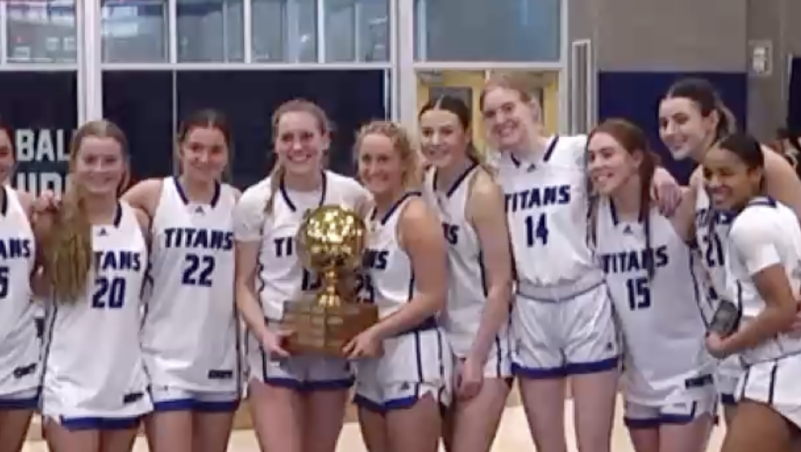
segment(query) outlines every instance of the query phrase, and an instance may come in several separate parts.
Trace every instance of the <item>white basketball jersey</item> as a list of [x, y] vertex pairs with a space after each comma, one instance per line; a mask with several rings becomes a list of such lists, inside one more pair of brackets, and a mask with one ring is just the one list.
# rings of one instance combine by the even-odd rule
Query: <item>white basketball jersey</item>
[[482, 171], [477, 164], [471, 166], [445, 191], [437, 189], [437, 174], [435, 168], [426, 173], [423, 195], [427, 202], [439, 215], [448, 247], [449, 265], [449, 278], [447, 307], [439, 317], [440, 323], [445, 329], [454, 352], [460, 357], [468, 353], [476, 337], [483, 314], [487, 292], [485, 274], [478, 235], [466, 215], [472, 183], [477, 172]]
[[219, 185], [210, 204], [197, 204], [189, 201], [175, 177], [164, 178], [160, 198], [152, 224], [152, 230], [150, 282], [152, 286], [150, 295], [146, 300], [146, 311], [143, 329], [143, 351], [151, 384], [197, 391], [233, 391], [238, 388], [237, 329], [234, 308], [234, 265], [233, 212], [236, 201], [235, 190], [227, 184]]
[[[241, 209], [247, 211], [258, 210], [259, 217], [251, 211], [248, 216], [260, 218], [261, 230], [261, 250], [259, 258], [259, 271], [256, 284], [266, 318], [274, 320], [281, 320], [283, 316], [283, 307], [285, 302], [298, 298], [303, 292], [315, 290], [320, 284], [318, 278], [310, 272], [305, 270], [297, 255], [295, 237], [302, 222], [305, 213], [323, 205], [340, 205], [353, 209], [365, 198], [366, 192], [356, 181], [350, 178], [326, 171], [323, 175], [323, 183], [320, 189], [309, 192], [291, 191], [280, 181], [276, 193], [270, 193], [270, 177], [264, 180], [246, 190], [240, 201]], [[272, 210], [268, 215], [263, 212], [269, 198], [272, 198]]]
[[[765, 309], [766, 305], [753, 280], [753, 274], [773, 265], [780, 264], [784, 269], [793, 293], [798, 294], [801, 287], [801, 227], [799, 227], [798, 218], [791, 209], [769, 198], [758, 198], [751, 201], [748, 206], [737, 215], [731, 226], [728, 245], [729, 290], [742, 312], [742, 322], [746, 323], [754, 319]], [[748, 364], [775, 359], [790, 355], [801, 353], [801, 339], [782, 334], [742, 353], [743, 360]]]
[[415, 293], [414, 276], [410, 258], [400, 245], [399, 238], [399, 223], [403, 210], [410, 199], [420, 195], [416, 192], [409, 192], [397, 201], [387, 212], [380, 216], [374, 210], [369, 219], [368, 233], [364, 258], [364, 266], [363, 284], [360, 292], [362, 297], [369, 300], [377, 305], [379, 312], [379, 318], [384, 318], [398, 311], [411, 300]]
[[555, 136], [539, 161], [519, 161], [508, 153], [504, 153], [498, 165], [498, 180], [505, 193], [506, 205], [517, 277], [520, 282], [542, 287], [572, 282], [591, 272], [599, 272], [593, 259], [587, 240], [588, 197], [588, 181], [586, 169], [586, 136], [566, 137]]
[[[43, 409], [47, 412], [67, 410], [71, 417], [103, 417], [124, 416], [128, 413], [141, 413], [142, 400], [147, 400], [147, 380], [143, 365], [140, 344], [141, 308], [141, 294], [148, 261], [147, 245], [133, 209], [126, 202], [120, 202], [116, 219], [112, 225], [92, 226], [92, 246], [94, 257], [84, 297], [73, 301], [62, 300], [50, 301], [47, 306], [45, 364]], [[180, 331], [180, 325], [171, 331]], [[49, 404], [66, 406], [48, 407]]]
[[14, 189], [5, 186], [0, 188], [4, 193], [3, 199], [0, 203], [0, 397], [37, 387], [39, 383], [39, 357], [40, 345], [37, 335], [35, 320], [36, 306], [31, 300], [30, 275], [34, 268], [36, 252], [34, 237], [30, 223]]
[[[675, 231], [670, 221], [652, 207], [649, 219], [650, 250], [647, 246], [644, 221], [626, 222], [620, 220], [609, 198], [602, 197], [599, 202], [596, 230], [597, 244], [597, 257], [603, 268], [624, 338], [625, 362], [624, 380], [627, 400], [644, 405], [679, 403], [682, 397], [693, 397], [687, 389], [711, 384], [714, 362], [706, 350], [705, 343], [706, 328], [699, 305], [699, 290], [692, 272], [691, 249]], [[648, 272], [649, 264], [653, 272], [650, 277]]]
[[697, 191], [695, 211], [695, 231], [700, 264], [699, 280], [703, 285], [703, 289], [707, 303], [702, 303], [707, 320], [711, 320], [712, 314], [717, 307], [718, 301], [722, 299], [732, 299], [732, 294], [727, 292], [726, 275], [726, 244], [733, 216], [729, 213], [714, 210], [707, 190], [702, 185]]

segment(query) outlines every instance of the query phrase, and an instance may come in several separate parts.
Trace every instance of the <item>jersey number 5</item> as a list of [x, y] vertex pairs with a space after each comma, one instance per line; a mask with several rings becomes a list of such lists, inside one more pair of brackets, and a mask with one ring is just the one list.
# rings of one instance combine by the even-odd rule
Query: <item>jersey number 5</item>
[[538, 215], [530, 215], [525, 218], [526, 237], [527, 247], [533, 247], [538, 241], [547, 246], [548, 241], [549, 231], [548, 227], [547, 216], [544, 212]]
[[209, 255], [199, 256], [195, 254], [188, 254], [185, 259], [185, 264], [182, 279], [183, 284], [187, 285], [208, 287], [212, 286], [211, 276], [216, 264], [214, 257]]
[[648, 277], [640, 277], [638, 278], [634, 278], [627, 280], [627, 289], [630, 309], [633, 310], [648, 309], [651, 305], [651, 295]]
[[93, 295], [91, 304], [92, 308], [101, 309], [107, 308], [110, 309], [118, 309], [123, 307], [126, 290], [126, 280], [121, 277], [108, 278], [102, 277], [95, 278], [95, 290]]
[[0, 267], [0, 299], [6, 298], [9, 293], [9, 267]]

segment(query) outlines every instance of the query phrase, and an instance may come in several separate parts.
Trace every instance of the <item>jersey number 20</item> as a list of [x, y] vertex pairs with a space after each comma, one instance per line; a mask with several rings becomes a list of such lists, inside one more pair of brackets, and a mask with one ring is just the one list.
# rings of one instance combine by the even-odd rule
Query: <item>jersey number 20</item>
[[117, 309], [122, 308], [125, 299], [126, 287], [126, 280], [121, 277], [108, 278], [104, 277], [99, 277], [95, 279], [95, 290], [93, 295], [91, 304], [92, 308], [101, 309]]
[[525, 218], [526, 238], [527, 246], [532, 247], [539, 241], [542, 245], [547, 245], [548, 241], [549, 232], [547, 220], [547, 216], [544, 212], [538, 215], [530, 215]]
[[211, 276], [216, 264], [214, 257], [207, 255], [201, 256], [194, 254], [188, 254], [185, 259], [185, 264], [182, 279], [183, 284], [187, 285], [198, 286], [211, 287], [212, 283]]

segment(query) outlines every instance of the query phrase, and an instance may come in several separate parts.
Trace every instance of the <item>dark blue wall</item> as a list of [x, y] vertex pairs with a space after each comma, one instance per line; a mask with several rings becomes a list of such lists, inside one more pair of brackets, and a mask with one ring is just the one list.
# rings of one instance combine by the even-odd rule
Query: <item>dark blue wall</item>
[[[329, 164], [336, 172], [353, 173], [352, 149], [356, 132], [361, 125], [373, 119], [383, 119], [389, 116], [385, 98], [386, 73], [382, 70], [344, 71], [108, 71], [103, 74], [104, 115], [124, 129], [130, 143], [133, 180], [171, 175], [178, 120], [198, 108], [213, 108], [221, 110], [230, 118], [234, 141], [234, 157], [232, 165], [232, 182], [239, 186], [249, 185], [266, 176], [271, 166], [271, 116], [281, 103], [296, 98], [305, 98], [318, 104], [326, 111], [334, 128]], [[43, 184], [52, 189], [60, 189], [67, 166], [68, 141], [77, 125], [77, 80], [74, 72], [48, 72], [44, 73], [0, 72], [0, 119], [22, 132], [16, 137], [17, 144], [23, 141], [28, 145], [17, 147], [21, 188], [37, 192]]]
[[801, 134], [801, 58], [793, 58], [791, 69], [791, 78], [788, 93], [788, 105], [787, 124], [788, 128], [798, 134]]
[[675, 162], [667, 152], [659, 139], [658, 128], [658, 103], [667, 90], [676, 80], [689, 76], [706, 78], [716, 86], [725, 103], [736, 117], [740, 126], [744, 128], [747, 112], [747, 75], [743, 73], [675, 73], [663, 72], [657, 73], [635, 72], [600, 72], [598, 78], [598, 92], [599, 120], [618, 116], [633, 121], [646, 131], [653, 147], [661, 156], [664, 166], [683, 183], [687, 182], [694, 166], [691, 161]]
[[34, 193], [47, 189], [59, 191], [63, 189], [68, 163], [68, 148], [71, 135], [77, 124], [77, 77], [75, 72], [0, 72], [0, 118], [18, 132], [11, 138], [16, 142], [17, 172], [11, 183], [16, 187]]

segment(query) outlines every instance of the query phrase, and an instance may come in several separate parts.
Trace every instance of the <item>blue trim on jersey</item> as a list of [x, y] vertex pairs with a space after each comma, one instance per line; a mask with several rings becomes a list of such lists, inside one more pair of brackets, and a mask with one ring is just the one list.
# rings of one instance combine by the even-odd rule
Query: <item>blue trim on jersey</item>
[[[382, 217], [380, 223], [383, 227], [392, 216], [402, 204], [405, 200], [411, 197], [415, 196], [419, 196], [422, 194], [418, 191], [410, 191], [405, 193], [396, 201], [395, 201]], [[378, 211], [374, 208], [370, 216], [370, 221], [375, 221]]]
[[[615, 227], [619, 224], [619, 218], [616, 207], [612, 198], [609, 198], [609, 211], [612, 222]], [[643, 223], [647, 214], [647, 213], [641, 211], [638, 217], [638, 222]]]
[[737, 405], [737, 400], [734, 394], [724, 393], [719, 394], [720, 397], [720, 401], [723, 406], [733, 406]]
[[157, 402], [154, 402], [154, 412], [164, 412], [189, 411], [203, 413], [224, 413], [236, 411], [240, 405], [240, 400], [219, 401], [205, 401], [192, 398], [181, 399]]
[[92, 417], [80, 417], [70, 418], [62, 416], [59, 419], [59, 424], [69, 431], [90, 430], [126, 430], [138, 428], [140, 422], [143, 416], [120, 418]]
[[562, 378], [575, 375], [582, 375], [605, 372], [611, 370], [617, 369], [619, 365], [619, 355], [605, 360], [581, 363], [568, 363], [559, 367], [547, 368], [535, 368], [525, 367], [513, 362], [512, 367], [513, 374], [520, 377], [531, 379]]
[[709, 323], [701, 306], [702, 300], [708, 300], [711, 308], [712, 302], [711, 297], [702, 297], [700, 293], [700, 286], [694, 270], [695, 268], [695, 258], [694, 253], [691, 249], [688, 253], [688, 258], [689, 272], [692, 281], [694, 297], [699, 311], [700, 316], [705, 326], [705, 330], [709, 328]]
[[[551, 141], [544, 154], [543, 153], [542, 162], [547, 162], [551, 157], [556, 147], [559, 140], [559, 135], [555, 135]], [[516, 167], [520, 167], [523, 162], [516, 157], [510, 152], [510, 158], [513, 163]], [[528, 169], [530, 170], [535, 168], [537, 164], [531, 163]]]
[[113, 222], [113, 226], [117, 228], [120, 226], [122, 219], [123, 213], [123, 209], [119, 202], [118, 202], [116, 208], [115, 216]]
[[6, 398], [0, 397], [0, 411], [30, 410], [38, 409], [40, 398], [40, 389], [35, 389], [35, 395], [23, 398]]
[[[175, 188], [180, 198], [185, 205], [189, 205], [190, 201], [182, 185], [178, 176], [173, 176], [173, 180]], [[215, 181], [214, 190], [209, 204], [211, 208], [215, 208], [221, 196], [221, 184], [217, 181]]]
[[624, 423], [626, 427], [633, 430], [642, 429], [648, 429], [657, 428], [663, 425], [685, 425], [691, 423], [696, 419], [698, 407], [698, 403], [694, 401], [691, 410], [689, 414], [661, 414], [653, 418], [628, 418], [624, 416]]
[[337, 390], [345, 390], [350, 389], [354, 382], [354, 377], [343, 379], [312, 381], [301, 381], [287, 377], [270, 377], [268, 378], [263, 378], [266, 385], [294, 390], [300, 392], [328, 391]]
[[[471, 159], [471, 163], [455, 180], [446, 192], [446, 197], [451, 197], [456, 190], [460, 187], [463, 182], [468, 176], [478, 165], [478, 164], [475, 160]], [[433, 191], [437, 189], [438, 176], [438, 172], [435, 168], [433, 179]]]
[[9, 203], [8, 199], [9, 195], [9, 191], [8, 187], [3, 186], [2, 188], [3, 192], [2, 200], [0, 202], [0, 215], [5, 216], [7, 215], [9, 207]]
[[[297, 211], [297, 207], [291, 199], [285, 184], [285, 179], [283, 173], [280, 178], [279, 185], [279, 191], [285, 203], [293, 213]], [[324, 171], [320, 173], [322, 177], [321, 190], [321, 196], [318, 205], [318, 207], [322, 206], [325, 202], [327, 191], [327, 179], [326, 172]]]

